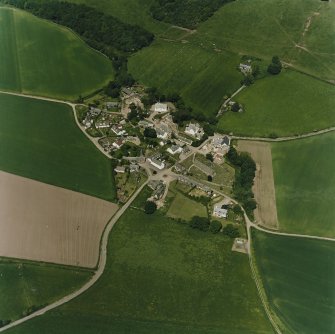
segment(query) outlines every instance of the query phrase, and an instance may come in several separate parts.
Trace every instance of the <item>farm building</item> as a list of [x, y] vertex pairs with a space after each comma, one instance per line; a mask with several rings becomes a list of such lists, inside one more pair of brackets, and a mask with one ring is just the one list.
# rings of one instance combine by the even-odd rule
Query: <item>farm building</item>
[[163, 113], [168, 112], [169, 110], [168, 105], [163, 103], [157, 103], [153, 105], [153, 108], [154, 112]]
[[162, 161], [156, 158], [152, 157], [150, 158], [148, 158], [149, 163], [156, 168], [160, 170], [164, 169], [165, 167], [165, 163]]
[[213, 215], [213, 216], [221, 218], [225, 218], [226, 219], [228, 215], [228, 206], [224, 204], [220, 203], [219, 203], [214, 206]]
[[181, 147], [177, 145], [173, 145], [167, 149], [167, 153], [168, 152], [173, 155], [180, 153], [183, 151], [182, 147]]
[[118, 166], [113, 170], [117, 173], [125, 173], [126, 170], [124, 166]]

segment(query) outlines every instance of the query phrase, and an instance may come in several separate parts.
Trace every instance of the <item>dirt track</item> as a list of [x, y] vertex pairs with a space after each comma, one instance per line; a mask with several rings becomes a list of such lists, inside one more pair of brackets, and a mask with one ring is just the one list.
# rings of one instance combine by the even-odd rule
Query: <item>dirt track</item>
[[257, 167], [256, 175], [253, 189], [258, 206], [254, 213], [256, 222], [260, 223], [266, 227], [273, 229], [278, 229], [278, 223], [276, 203], [275, 192], [272, 163], [271, 144], [263, 142], [238, 140], [238, 150], [241, 151], [249, 152], [256, 163]]
[[93, 267], [97, 264], [99, 253], [99, 244], [102, 233], [109, 219], [113, 216], [117, 209], [117, 205], [86, 195], [3, 172], [0, 172], [0, 256], [10, 257], [88, 267]]

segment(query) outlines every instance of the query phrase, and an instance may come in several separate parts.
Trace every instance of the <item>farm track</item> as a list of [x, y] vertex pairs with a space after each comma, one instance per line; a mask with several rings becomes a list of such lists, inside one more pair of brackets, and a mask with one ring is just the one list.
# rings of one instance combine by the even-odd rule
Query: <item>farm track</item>
[[[13, 322], [6, 326], [0, 328], [0, 332], [3, 332], [27, 321], [42, 315], [49, 311], [54, 309], [74, 299], [82, 294], [94, 285], [103, 274], [107, 260], [107, 247], [109, 234], [117, 221], [131, 205], [131, 204], [151, 179], [159, 179], [160, 173], [154, 176], [150, 172], [146, 166], [143, 166], [148, 173], [148, 179], [130, 198], [119, 211], [118, 210], [108, 223], [103, 233], [100, 246], [99, 260], [96, 271], [92, 278], [78, 290], [43, 308], [25, 317]], [[242, 206], [246, 223], [248, 240], [247, 247], [249, 260], [252, 273], [259, 295], [268, 318], [274, 329], [277, 334], [282, 333], [277, 323], [274, 319], [263, 292], [261, 283], [257, 275], [252, 257], [251, 244], [251, 227], [263, 232], [281, 236], [290, 237], [305, 238], [335, 242], [335, 239], [331, 238], [308, 235], [284, 233], [276, 231], [269, 230], [253, 223], [246, 214]], [[0, 90], [0, 94], [5, 94], [65, 104], [72, 108], [76, 122], [78, 126], [89, 140], [105, 155], [107, 155], [98, 144], [81, 127], [77, 119], [75, 109], [76, 104], [68, 101], [55, 99], [44, 97], [5, 91]], [[295, 136], [282, 137], [278, 138], [249, 137], [239, 136], [232, 136], [233, 139], [256, 141], [277, 142], [295, 140], [319, 135], [333, 131], [335, 131], [335, 127]], [[233, 202], [238, 204], [238, 202], [224, 193], [213, 189], [217, 193], [227, 198]], [[171, 178], [176, 178], [175, 174], [169, 170], [162, 173], [168, 173]], [[199, 149], [208, 141], [206, 141], [197, 149]], [[234, 95], [238, 94], [242, 87]]]

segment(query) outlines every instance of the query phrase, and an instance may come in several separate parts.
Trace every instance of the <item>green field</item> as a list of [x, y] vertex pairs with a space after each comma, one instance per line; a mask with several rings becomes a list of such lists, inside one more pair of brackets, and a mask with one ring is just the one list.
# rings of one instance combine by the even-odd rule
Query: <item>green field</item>
[[334, 291], [335, 271], [335, 243], [323, 241], [270, 235], [259, 231], [253, 231], [254, 250], [258, 268], [270, 306], [287, 328], [283, 333], [326, 334], [335, 333], [335, 295]]
[[111, 62], [106, 58], [90, 48], [72, 32], [64, 28], [44, 20], [39, 19], [23, 11], [8, 8], [0, 7], [0, 44], [2, 45], [0, 53], [0, 89], [5, 90], [17, 91], [32, 94], [72, 100], [77, 99], [79, 95], [85, 95], [100, 88], [113, 78], [114, 72]]
[[268, 77], [258, 81], [253, 85], [245, 89], [238, 95], [234, 99], [244, 106], [245, 111], [241, 113], [227, 112], [220, 119], [218, 126], [219, 129], [227, 133], [232, 132], [243, 135], [268, 137], [271, 133], [280, 136], [288, 136], [298, 134], [311, 132], [317, 129], [321, 129], [328, 128], [335, 125], [335, 115], [334, 111], [335, 105], [335, 86], [312, 78], [294, 71], [285, 71], [277, 76]]
[[190, 43], [172, 42], [159, 40], [155, 42], [148, 48], [142, 50], [131, 57], [129, 63], [129, 70], [137, 80], [144, 83], [149, 86], [157, 87], [164, 92], [179, 92], [184, 99], [187, 105], [191, 106], [195, 111], [208, 115], [216, 115], [225, 94], [236, 90], [240, 85], [242, 75], [236, 68], [239, 63], [239, 57], [233, 54], [223, 51], [215, 51], [196, 46]]
[[14, 320], [22, 317], [23, 312], [27, 311], [33, 305], [38, 307], [50, 303], [59, 299], [63, 296], [80, 287], [90, 278], [91, 272], [87, 270], [51, 265], [40, 263], [12, 261], [0, 258], [0, 293], [1, 297], [0, 302], [0, 319], [5, 320]]
[[172, 221], [159, 214], [147, 215], [137, 209], [129, 209], [117, 224], [111, 234], [108, 249], [109, 256], [105, 272], [96, 285], [78, 298], [59, 308], [9, 331], [8, 333], [40, 334], [45, 333], [58, 333], [62, 327], [62, 334], [72, 333], [91, 334], [112, 332], [116, 334], [126, 333], [197, 334], [210, 334], [273, 333], [264, 313], [251, 275], [247, 255], [231, 252], [231, 241], [222, 236], [193, 230], [186, 226]]
[[84, 193], [109, 200], [115, 200], [115, 187], [113, 173], [110, 160], [103, 155], [84, 135], [75, 123], [71, 108], [66, 105], [39, 100], [0, 94], [0, 103], [1, 107], [0, 118], [0, 169], [8, 172]]
[[190, 221], [192, 217], [197, 216], [204, 217], [208, 217], [207, 210], [206, 206], [196, 201], [190, 199], [179, 192], [177, 192], [173, 195], [173, 200], [168, 210], [167, 215], [173, 218], [179, 218], [186, 221]]
[[[335, 3], [317, 0], [266, 0], [239, 0], [227, 4], [220, 9], [208, 20], [198, 27], [197, 32], [191, 39], [203, 42], [208, 48], [214, 43], [217, 48], [227, 49], [237, 53], [252, 55], [269, 61], [273, 55], [278, 55], [286, 62], [292, 64], [295, 68], [324, 79], [333, 80], [335, 75], [335, 45], [334, 41], [335, 29], [334, 23], [335, 17]], [[311, 24], [305, 34], [303, 33], [308, 20], [312, 16]], [[304, 50], [295, 45], [303, 46]], [[319, 15], [313, 16], [314, 12]]]
[[335, 212], [334, 208], [335, 202], [335, 157], [334, 153], [335, 141], [335, 133], [327, 134], [306, 139], [274, 144], [272, 146], [272, 153], [277, 207], [280, 229], [284, 231], [321, 236], [335, 237]]

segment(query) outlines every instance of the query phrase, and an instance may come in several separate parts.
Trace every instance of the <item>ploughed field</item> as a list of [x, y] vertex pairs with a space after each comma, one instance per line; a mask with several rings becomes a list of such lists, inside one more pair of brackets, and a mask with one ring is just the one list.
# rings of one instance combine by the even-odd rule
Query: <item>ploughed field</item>
[[0, 94], [0, 103], [1, 107], [0, 116], [0, 170], [30, 178], [104, 199], [109, 200], [115, 200], [115, 185], [112, 166], [110, 160], [106, 157], [88, 140], [75, 123], [72, 109], [67, 105], [22, 97]]
[[107, 223], [117, 209], [117, 205], [100, 199], [46, 184], [4, 172], [0, 172], [0, 256], [48, 262], [92, 268], [96, 266], [99, 255], [100, 238]]
[[[128, 333], [200, 334], [209, 333], [213, 334], [273, 333], [264, 311], [251, 275], [248, 258], [245, 254], [236, 253], [231, 251], [232, 242], [221, 234], [204, 233], [169, 219], [158, 213], [147, 215], [140, 209], [130, 208], [122, 217], [109, 237], [107, 266], [101, 279], [89, 290], [79, 297], [55, 310], [45, 314], [8, 331], [8, 333], [40, 334], [45, 333], [58, 333], [61, 327], [63, 334], [72, 333], [91, 334], [99, 332]], [[140, 208], [144, 206], [145, 199], [141, 195], [132, 205]]]
[[335, 237], [335, 212], [334, 208], [335, 202], [335, 132], [299, 140], [272, 144], [272, 153], [279, 226], [281, 230], [287, 232], [329, 237]]
[[335, 295], [334, 291], [335, 271], [335, 242], [272, 235], [259, 231], [253, 230], [253, 244], [255, 257], [258, 269], [270, 307], [282, 323], [283, 333], [296, 333], [313, 334], [318, 333], [329, 334], [335, 332]]
[[75, 100], [80, 95], [86, 95], [104, 86], [108, 81], [113, 79], [114, 73], [113, 66], [107, 58], [90, 48], [72, 32], [65, 28], [44, 20], [39, 19], [23, 11], [0, 6], [0, 90], [8, 90], [63, 99]]

